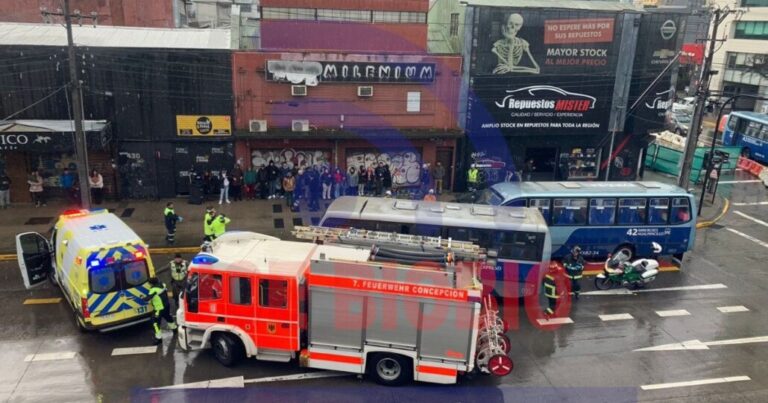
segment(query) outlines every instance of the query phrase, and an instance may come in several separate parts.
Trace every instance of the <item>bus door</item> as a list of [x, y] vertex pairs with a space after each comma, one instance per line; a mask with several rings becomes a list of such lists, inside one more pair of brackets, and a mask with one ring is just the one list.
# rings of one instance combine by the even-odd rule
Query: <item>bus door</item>
[[293, 351], [298, 350], [299, 344], [298, 296], [295, 290], [296, 286], [294, 278], [279, 276], [259, 276], [255, 279], [258, 281], [256, 312], [256, 334], [259, 348]]

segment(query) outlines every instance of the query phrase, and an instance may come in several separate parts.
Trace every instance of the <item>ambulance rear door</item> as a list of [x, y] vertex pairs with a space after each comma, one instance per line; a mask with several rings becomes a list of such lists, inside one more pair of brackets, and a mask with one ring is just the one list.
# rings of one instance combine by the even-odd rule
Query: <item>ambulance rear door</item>
[[26, 288], [29, 289], [34, 288], [45, 282], [52, 270], [52, 256], [50, 244], [42, 235], [34, 232], [28, 232], [16, 235], [16, 242], [17, 258], [23, 281]]

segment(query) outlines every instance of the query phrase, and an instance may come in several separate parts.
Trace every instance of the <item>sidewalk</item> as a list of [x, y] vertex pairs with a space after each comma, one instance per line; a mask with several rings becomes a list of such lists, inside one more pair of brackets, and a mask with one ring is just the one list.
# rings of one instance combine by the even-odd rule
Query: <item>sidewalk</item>
[[[227, 230], [244, 230], [262, 233], [285, 239], [291, 238], [291, 231], [295, 225], [316, 225], [322, 217], [330, 201], [321, 201], [321, 211], [311, 212], [303, 201], [299, 212], [292, 212], [287, 207], [284, 199], [270, 200], [242, 201], [219, 206], [217, 201], [212, 201], [199, 205], [189, 205], [186, 198], [174, 198], [176, 213], [185, 219], [177, 226], [176, 247], [198, 247], [202, 241], [203, 233], [203, 218], [206, 206], [210, 205], [233, 220]], [[0, 210], [0, 227], [2, 231], [0, 238], [0, 254], [15, 253], [15, 235], [24, 232], [37, 232], [45, 234], [55, 224], [56, 218], [68, 207], [63, 204], [51, 203], [45, 207], [36, 208], [30, 205], [16, 205], [6, 210]], [[172, 199], [157, 201], [139, 201], [107, 202], [100, 206], [111, 210], [120, 217], [152, 247], [157, 248], [165, 247], [165, 231], [162, 214], [166, 203]], [[722, 197], [716, 197], [714, 203], [710, 203], [711, 196], [707, 196], [699, 222], [713, 221], [720, 214], [724, 206]], [[662, 174], [646, 171], [645, 180], [675, 183], [676, 179]], [[455, 199], [455, 194], [442, 194], [440, 200], [451, 201]], [[723, 195], [726, 189], [722, 185], [718, 192]], [[697, 190], [697, 201], [700, 194]]]

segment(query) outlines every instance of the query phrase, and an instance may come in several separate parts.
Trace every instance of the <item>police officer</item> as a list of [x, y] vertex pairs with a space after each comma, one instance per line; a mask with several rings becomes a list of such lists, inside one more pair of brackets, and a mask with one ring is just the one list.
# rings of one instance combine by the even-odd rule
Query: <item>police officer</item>
[[555, 262], [551, 262], [547, 272], [544, 277], [543, 286], [544, 284], [544, 292], [548, 302], [548, 306], [545, 310], [545, 316], [548, 318], [554, 315], [556, 309], [557, 301], [562, 294], [562, 290], [559, 290], [557, 285], [556, 278], [562, 274], [562, 270], [559, 264]]
[[173, 260], [169, 264], [171, 273], [172, 281], [172, 286], [173, 296], [176, 300], [184, 288], [185, 288], [188, 264], [186, 260], [184, 260], [180, 254], [176, 254]]
[[150, 301], [153, 307], [153, 318], [154, 344], [161, 344], [162, 340], [161, 323], [163, 319], [167, 322], [169, 329], [176, 331], [177, 326], [173, 318], [170, 313], [170, 306], [165, 285], [159, 281], [158, 277], [153, 277], [149, 279], [150, 287], [148, 295], [145, 299], [146, 301]]
[[231, 221], [231, 219], [222, 214], [217, 216], [213, 218], [211, 225], [213, 232], [213, 239], [218, 238], [226, 232], [226, 227]]
[[175, 242], [176, 227], [177, 223], [182, 221], [182, 218], [175, 213], [174, 206], [173, 202], [169, 202], [166, 206], [164, 213], [164, 218], [167, 235], [166, 236], [166, 243], [169, 245], [173, 245]]
[[479, 170], [475, 164], [471, 164], [471, 166], [467, 173], [467, 181], [470, 191], [474, 191], [477, 190], [478, 183], [479, 179]]
[[209, 242], [213, 241], [213, 232], [212, 225], [213, 219], [216, 215], [216, 210], [211, 206], [207, 206], [204, 218], [204, 242]]
[[563, 259], [563, 263], [565, 267], [567, 276], [571, 281], [572, 292], [574, 293], [575, 299], [579, 300], [579, 295], [581, 290], [580, 281], [583, 274], [584, 264], [584, 260], [581, 254], [581, 248], [575, 245], [572, 249], [570, 254]]

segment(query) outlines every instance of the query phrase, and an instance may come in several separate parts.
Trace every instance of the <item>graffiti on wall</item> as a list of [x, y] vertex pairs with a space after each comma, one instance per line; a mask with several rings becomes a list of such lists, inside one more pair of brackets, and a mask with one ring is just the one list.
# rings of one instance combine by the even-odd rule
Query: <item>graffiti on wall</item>
[[290, 168], [297, 167], [307, 166], [307, 167], [316, 165], [319, 166], [330, 167], [330, 162], [331, 154], [329, 150], [316, 150], [286, 148], [282, 149], [272, 149], [252, 150], [251, 155], [253, 167], [259, 167], [263, 165], [267, 166], [270, 160], [274, 161], [279, 166], [285, 161]]
[[[420, 152], [414, 150], [377, 152], [370, 150], [350, 150], [347, 154], [347, 167], [353, 166], [358, 167], [363, 164], [365, 167], [376, 166], [380, 162], [388, 164], [393, 175], [393, 184], [399, 186], [411, 186], [420, 184], [422, 159]], [[394, 175], [395, 171], [399, 171], [400, 175]]]

